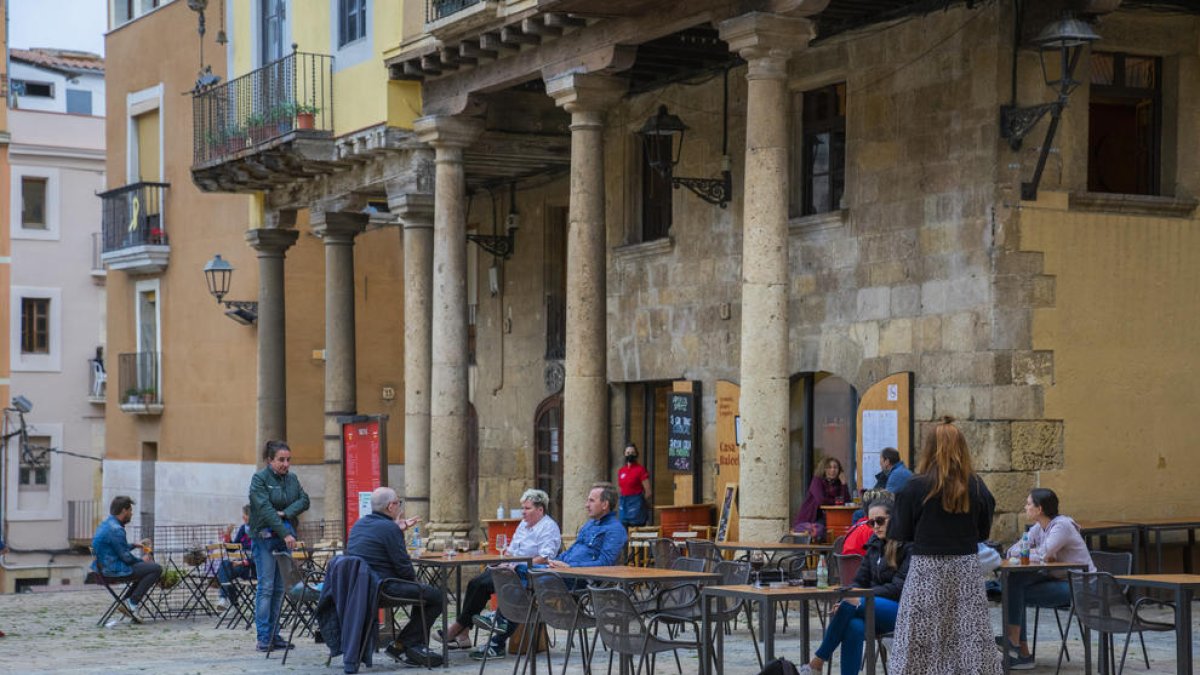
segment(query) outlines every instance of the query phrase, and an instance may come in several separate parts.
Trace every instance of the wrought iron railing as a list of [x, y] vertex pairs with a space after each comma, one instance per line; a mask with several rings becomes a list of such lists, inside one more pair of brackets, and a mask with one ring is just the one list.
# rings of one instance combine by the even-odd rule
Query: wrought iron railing
[[138, 352], [132, 353], [120, 354], [118, 358], [119, 375], [118, 380], [121, 394], [120, 401], [121, 405], [155, 405], [163, 403], [159, 386], [159, 352]]
[[102, 200], [102, 251], [106, 253], [140, 245], [168, 245], [168, 236], [164, 220], [166, 194], [170, 184], [139, 182], [99, 194]]
[[431, 23], [447, 17], [464, 10], [469, 7], [480, 4], [483, 0], [426, 0], [426, 23]]
[[73, 541], [92, 540], [95, 530], [100, 521], [100, 515], [101, 511], [94, 500], [69, 500], [68, 505], [68, 525], [69, 539]]
[[199, 165], [229, 157], [247, 149], [262, 145], [295, 131], [323, 132], [331, 135], [333, 130], [333, 103], [332, 56], [294, 51], [289, 55], [230, 81], [193, 94], [194, 130], [194, 164]]

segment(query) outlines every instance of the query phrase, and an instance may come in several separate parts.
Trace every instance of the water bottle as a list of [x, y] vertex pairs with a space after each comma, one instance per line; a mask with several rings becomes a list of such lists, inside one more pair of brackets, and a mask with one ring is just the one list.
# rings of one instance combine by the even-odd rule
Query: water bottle
[[828, 588], [828, 572], [825, 557], [821, 556], [818, 563], [816, 572], [817, 576], [817, 586], [820, 588]]
[[497, 520], [502, 520], [506, 518], [506, 512], [503, 503], [500, 503], [497, 508], [496, 517]]
[[1030, 562], [1030, 541], [1028, 532], [1025, 532], [1022, 536], [1020, 547], [1020, 565], [1028, 565]]
[[415, 525], [410, 543], [412, 549], [419, 554], [422, 545], [419, 525]]

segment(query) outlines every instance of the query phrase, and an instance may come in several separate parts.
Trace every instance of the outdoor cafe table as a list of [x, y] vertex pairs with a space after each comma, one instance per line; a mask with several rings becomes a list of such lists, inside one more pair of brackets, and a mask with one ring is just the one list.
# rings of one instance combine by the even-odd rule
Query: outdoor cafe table
[[1200, 528], [1200, 519], [1194, 517], [1184, 518], [1143, 519], [1134, 521], [1145, 530], [1147, 544], [1152, 532], [1155, 536], [1155, 572], [1163, 572], [1163, 533], [1167, 531], [1174, 531], [1185, 530], [1187, 534], [1187, 543], [1183, 559], [1183, 567], [1185, 574], [1192, 574], [1192, 558], [1194, 553], [1196, 529]]
[[547, 569], [565, 578], [573, 578], [628, 587], [634, 584], [650, 583], [693, 582], [700, 584], [719, 580], [720, 576], [714, 572], [697, 572], [682, 570], [636, 567], [623, 565], [613, 566], [577, 567], [552, 567]]
[[[1087, 542], [1089, 550], [1108, 550], [1108, 536], [1128, 534], [1131, 538], [1132, 566], [1133, 571], [1139, 570], [1141, 547], [1141, 526], [1135, 522], [1112, 520], [1098, 520], [1094, 521], [1077, 521], [1081, 534]], [[1094, 548], [1091, 541], [1092, 537], [1099, 537], [1100, 541], [1099, 549]]]
[[[436, 552], [423, 555], [412, 559], [413, 566], [429, 568], [433, 571], [442, 595], [441, 623], [442, 635], [448, 635], [448, 590], [450, 573], [454, 573], [458, 590], [456, 601], [457, 613], [461, 613], [462, 603], [462, 568], [469, 566], [486, 566], [504, 563], [523, 563], [528, 564], [532, 561], [531, 557], [492, 554], [458, 553], [453, 556], [446, 556], [444, 552]], [[443, 668], [449, 668], [449, 639], [442, 641]]]
[[[866, 675], [874, 675], [876, 655], [874, 616], [875, 612], [874, 593], [872, 589], [830, 587], [826, 588], [791, 586], [780, 588], [758, 587], [751, 585], [730, 585], [726, 586], [708, 586], [702, 589], [702, 620], [701, 673], [710, 674], [710, 662], [707, 653], [713, 638], [710, 617], [712, 610], [712, 601], [716, 598], [728, 598], [736, 602], [747, 601], [757, 602], [759, 606], [760, 635], [763, 641], [763, 658], [765, 664], [775, 658], [774, 649], [775, 616], [777, 603], [801, 600], [802, 606], [801, 634], [802, 664], [810, 661], [808, 607], [808, 601], [835, 600], [850, 597], [861, 597], [865, 599], [865, 645], [866, 649], [865, 668]], [[718, 629], [716, 654], [717, 674], [724, 675], [723, 630]]]
[[[1049, 562], [1043, 562], [1023, 564], [1011, 564], [1009, 560], [1005, 560], [1000, 566], [999, 571], [1001, 587], [1001, 608], [1002, 626], [1008, 602], [1009, 586], [1008, 577], [1015, 573], [1035, 573], [1062, 570], [1078, 569], [1086, 572], [1088, 568], [1087, 563]], [[1002, 658], [1002, 662], [1005, 674], [1010, 671], [1010, 651], [1006, 649]], [[1085, 667], [1084, 672], [1090, 672], [1090, 651], [1085, 650]], [[1084, 635], [1085, 645], [1089, 639], [1086, 629]]]
[[1127, 586], [1166, 589], [1174, 592], [1176, 633], [1176, 673], [1191, 675], [1193, 666], [1192, 649], [1192, 615], [1191, 606], [1195, 591], [1200, 588], [1200, 575], [1192, 574], [1147, 574], [1145, 575], [1123, 575], [1114, 577], [1118, 582]]

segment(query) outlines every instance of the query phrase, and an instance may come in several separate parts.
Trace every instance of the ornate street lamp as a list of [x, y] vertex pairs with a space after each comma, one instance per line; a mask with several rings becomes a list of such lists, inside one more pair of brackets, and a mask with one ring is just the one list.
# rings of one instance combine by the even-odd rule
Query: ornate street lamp
[[[1062, 112], [1071, 94], [1081, 82], [1075, 79], [1075, 73], [1084, 49], [1101, 37], [1087, 23], [1068, 14], [1061, 19], [1046, 26], [1033, 41], [1038, 48], [1043, 77], [1047, 87], [1058, 93], [1053, 102], [1034, 106], [1020, 107], [1015, 104], [1015, 77], [1013, 102], [1001, 108], [1000, 131], [1002, 137], [1008, 140], [1013, 150], [1019, 150], [1024, 138], [1047, 113], [1052, 116], [1031, 182], [1022, 182], [1021, 197], [1026, 200], [1036, 200], [1038, 187]], [[1057, 78], [1051, 71], [1057, 66]], [[1014, 64], [1017, 55], [1014, 49]]]
[[[467, 240], [479, 246], [485, 251], [497, 258], [508, 260], [515, 252], [515, 236], [519, 226], [519, 215], [517, 211], [515, 199], [515, 183], [510, 183], [510, 208], [506, 218], [504, 235], [493, 234], [489, 235], [471, 233], [467, 234]], [[493, 231], [495, 231], [495, 211], [493, 207]]]
[[224, 298], [229, 292], [234, 267], [217, 253], [203, 268], [209, 293], [222, 305], [226, 308], [225, 314], [235, 321], [244, 325], [252, 325], [257, 322], [257, 301], [225, 301]]
[[648, 119], [639, 132], [643, 139], [643, 144], [649, 166], [669, 180], [674, 188], [686, 187], [706, 202], [725, 208], [732, 195], [732, 183], [729, 156], [723, 154], [721, 178], [714, 179], [704, 178], [676, 177], [672, 173], [679, 161], [688, 126], [677, 116], [669, 113], [666, 105], [661, 105], [656, 114]]

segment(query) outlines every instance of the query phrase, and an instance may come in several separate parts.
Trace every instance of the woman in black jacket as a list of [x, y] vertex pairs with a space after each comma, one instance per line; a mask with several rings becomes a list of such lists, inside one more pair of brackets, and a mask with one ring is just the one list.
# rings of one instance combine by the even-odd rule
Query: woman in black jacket
[[[891, 499], [879, 499], [871, 503], [867, 519], [875, 532], [866, 545], [866, 552], [853, 583], [854, 588], [873, 588], [875, 597], [875, 628], [877, 632], [888, 632], [893, 629], [908, 565], [908, 545], [888, 540], [886, 535], [893, 508]], [[842, 600], [830, 621], [823, 641], [810, 663], [801, 667], [800, 673], [820, 673], [826, 661], [830, 659], [835, 649], [841, 644], [841, 675], [857, 675], [862, 661], [865, 630], [865, 610], [859, 598]]]

